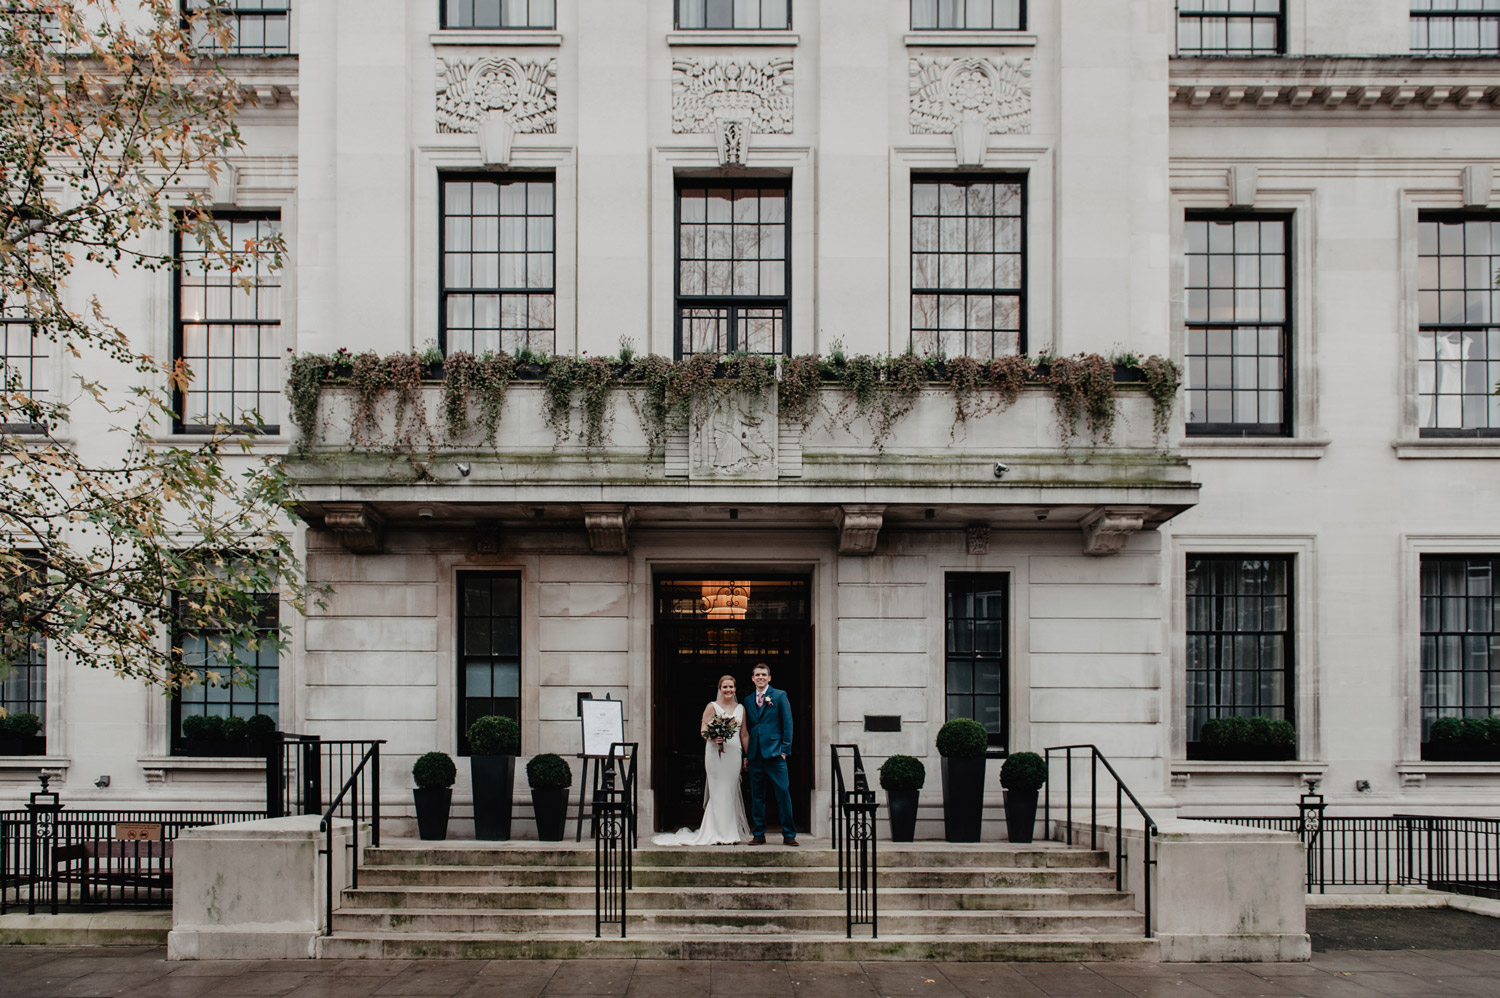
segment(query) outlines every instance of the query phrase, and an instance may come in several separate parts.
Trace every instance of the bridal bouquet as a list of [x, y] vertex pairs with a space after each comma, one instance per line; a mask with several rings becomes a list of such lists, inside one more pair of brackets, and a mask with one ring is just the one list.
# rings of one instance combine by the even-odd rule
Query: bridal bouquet
[[[734, 718], [726, 716], [717, 716], [708, 722], [702, 736], [707, 740], [721, 739], [728, 740], [737, 734], [739, 724]], [[724, 747], [721, 742], [718, 746], [719, 754], [723, 755]]]

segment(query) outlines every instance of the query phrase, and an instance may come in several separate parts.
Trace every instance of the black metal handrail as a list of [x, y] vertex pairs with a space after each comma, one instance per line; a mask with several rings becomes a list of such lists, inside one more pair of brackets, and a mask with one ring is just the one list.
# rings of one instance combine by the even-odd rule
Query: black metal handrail
[[637, 743], [612, 743], [608, 755], [596, 772], [595, 784], [592, 790], [592, 826], [595, 842], [595, 938], [601, 937], [603, 925], [619, 922], [621, 939], [627, 932], [627, 895], [633, 884], [633, 850], [636, 840], [636, 769]]
[[271, 818], [296, 814], [321, 815], [324, 811], [324, 788], [342, 786], [375, 741], [352, 739], [326, 739], [316, 735], [278, 732], [268, 739], [266, 746], [266, 812]]
[[376, 740], [369, 743], [359, 762], [344, 782], [339, 792], [322, 816], [318, 831], [326, 835], [326, 846], [319, 853], [326, 857], [325, 904], [325, 936], [333, 933], [334, 893], [334, 823], [345, 798], [349, 798], [349, 815], [352, 830], [350, 847], [353, 852], [350, 887], [358, 888], [360, 832], [359, 825], [361, 816], [360, 797], [361, 777], [369, 765], [371, 772], [370, 786], [365, 795], [370, 805], [372, 816], [372, 845], [378, 848], [380, 840], [380, 747], [386, 741]]
[[[851, 939], [854, 924], [870, 924], [873, 938], [878, 938], [878, 838], [876, 822], [879, 801], [869, 785], [858, 746], [851, 744], [831, 745], [831, 781], [834, 793], [831, 808], [832, 835], [838, 861], [838, 885], [846, 893], [846, 937]], [[841, 749], [850, 752], [853, 766], [853, 790], [847, 788], [840, 756]]]
[[1064, 753], [1066, 774], [1066, 843], [1073, 845], [1073, 752], [1077, 750], [1090, 752], [1090, 849], [1097, 849], [1099, 768], [1101, 763], [1116, 785], [1115, 804], [1115, 870], [1117, 891], [1124, 891], [1124, 800], [1128, 799], [1143, 820], [1143, 846], [1142, 895], [1146, 939], [1153, 936], [1152, 868], [1158, 862], [1153, 855], [1152, 842], [1159, 834], [1158, 825], [1128, 787], [1100, 750], [1093, 743], [1050, 747], [1043, 750], [1049, 778], [1044, 792], [1044, 826], [1047, 836], [1051, 838], [1050, 808], [1052, 756], [1054, 752]]

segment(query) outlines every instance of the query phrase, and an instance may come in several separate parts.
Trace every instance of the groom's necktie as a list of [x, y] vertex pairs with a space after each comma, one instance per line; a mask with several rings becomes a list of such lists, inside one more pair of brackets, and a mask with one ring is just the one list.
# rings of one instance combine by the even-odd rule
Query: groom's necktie
[[757, 693], [756, 698], [756, 703], [758, 708], [763, 708], [765, 698], [763, 693]]

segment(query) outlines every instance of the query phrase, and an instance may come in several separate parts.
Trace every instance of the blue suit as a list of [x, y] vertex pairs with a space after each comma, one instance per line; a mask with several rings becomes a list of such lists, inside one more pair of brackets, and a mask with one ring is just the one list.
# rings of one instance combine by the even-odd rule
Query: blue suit
[[788, 770], [785, 756], [790, 756], [793, 740], [793, 720], [788, 698], [783, 691], [767, 686], [764, 706], [758, 706], [754, 694], [745, 699], [749, 739], [748, 762], [752, 803], [752, 833], [757, 836], [765, 835], [766, 782], [770, 782], [774, 790], [784, 838], [795, 838], [796, 832], [789, 786]]

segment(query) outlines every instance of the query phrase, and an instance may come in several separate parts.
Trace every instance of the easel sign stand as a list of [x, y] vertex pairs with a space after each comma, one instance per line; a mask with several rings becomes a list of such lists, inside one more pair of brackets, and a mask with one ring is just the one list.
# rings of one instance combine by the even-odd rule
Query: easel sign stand
[[582, 751], [583, 767], [580, 783], [580, 797], [575, 841], [580, 841], [584, 814], [588, 802], [589, 762], [594, 761], [596, 782], [603, 762], [610, 754], [612, 744], [623, 743], [623, 702], [611, 699], [608, 694], [604, 699], [594, 699], [591, 694], [579, 693], [578, 708], [582, 731]]

